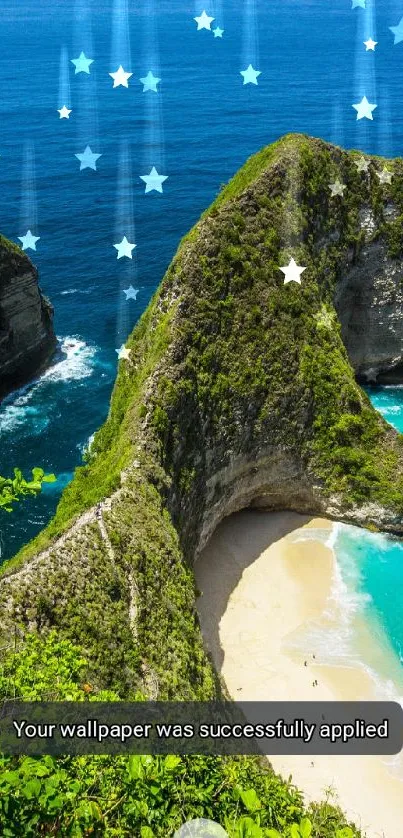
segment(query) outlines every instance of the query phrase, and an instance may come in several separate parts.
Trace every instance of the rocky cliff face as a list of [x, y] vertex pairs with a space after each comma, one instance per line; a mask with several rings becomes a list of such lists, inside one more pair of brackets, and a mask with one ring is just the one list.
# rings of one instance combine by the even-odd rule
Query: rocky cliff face
[[[183, 241], [157, 293], [128, 341], [129, 359], [121, 362], [107, 422], [95, 436], [88, 465], [77, 471], [49, 527], [4, 570], [0, 586], [0, 623], [4, 633], [16, 620], [39, 632], [53, 624], [62, 634], [80, 641], [93, 667], [93, 677], [125, 694], [142, 677], [139, 662], [156, 673], [161, 698], [207, 697], [215, 693], [212, 676], [203, 650], [195, 613], [195, 592], [190, 566], [223, 516], [247, 506], [315, 513], [397, 533], [403, 533], [403, 439], [374, 410], [354, 375], [375, 376], [402, 363], [401, 260], [403, 253], [403, 162], [367, 157], [367, 171], [358, 171], [360, 154], [300, 135], [286, 137], [249, 160]], [[286, 283], [280, 268], [292, 259], [305, 268], [300, 284]], [[345, 185], [344, 196], [331, 197], [330, 184], [338, 180]], [[98, 526], [93, 506], [104, 497], [102, 526]], [[393, 175], [389, 184], [378, 176], [386, 165]]]
[[27, 382], [48, 364], [55, 350], [56, 340], [52, 325], [53, 309], [39, 289], [37, 271], [25, 253], [2, 237], [0, 237], [0, 398], [13, 389]]

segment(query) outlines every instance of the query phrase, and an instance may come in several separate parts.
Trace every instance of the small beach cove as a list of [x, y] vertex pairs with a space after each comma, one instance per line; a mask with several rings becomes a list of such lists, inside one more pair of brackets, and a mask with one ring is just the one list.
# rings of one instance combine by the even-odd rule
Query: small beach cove
[[[337, 524], [291, 512], [270, 513], [246, 510], [224, 520], [196, 562], [195, 571], [197, 586], [201, 593], [197, 605], [204, 638], [232, 698], [236, 700], [305, 701], [378, 700], [383, 697], [379, 682], [371, 676], [373, 662], [382, 659], [398, 694], [401, 684], [401, 663], [380, 630], [375, 634], [358, 609], [354, 617], [354, 642], [349, 640], [351, 627], [336, 595], [340, 586], [340, 569], [333, 549]], [[369, 838], [399, 838], [403, 821], [403, 784], [390, 757], [277, 756], [270, 759], [274, 769], [286, 778], [291, 774], [294, 782], [304, 793], [307, 800], [321, 800], [331, 787], [332, 797]]]

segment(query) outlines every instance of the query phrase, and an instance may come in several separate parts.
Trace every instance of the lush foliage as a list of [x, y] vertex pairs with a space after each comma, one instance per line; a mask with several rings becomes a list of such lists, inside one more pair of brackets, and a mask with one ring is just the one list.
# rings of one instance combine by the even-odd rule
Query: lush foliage
[[[360, 834], [355, 830], [340, 832], [341, 827], [348, 828], [340, 812], [326, 804], [305, 811], [301, 795], [293, 786], [276, 776], [265, 761], [254, 758], [181, 757], [172, 755], [164, 757], [141, 756], [119, 757], [68, 757], [54, 758], [48, 755], [41, 758], [0, 756], [0, 834], [6, 838], [33, 838], [38, 835], [71, 836], [140, 836], [144, 838], [167, 838], [184, 822], [197, 817], [210, 818], [223, 824], [231, 838], [273, 838], [278, 835], [294, 838], [353, 838]], [[112, 692], [97, 692], [87, 680], [87, 662], [81, 649], [69, 641], [59, 640], [55, 631], [41, 637], [31, 634], [19, 638], [16, 646], [3, 653], [0, 665], [0, 700], [10, 697], [31, 700], [117, 701], [119, 697]]]
[[32, 480], [28, 481], [24, 478], [20, 469], [14, 468], [14, 478], [7, 478], [0, 476], [0, 508], [8, 512], [12, 512], [13, 503], [19, 501], [21, 497], [28, 495], [34, 495], [39, 493], [43, 482], [55, 482], [56, 478], [54, 474], [45, 475], [44, 471], [40, 468], [34, 468], [32, 471]]

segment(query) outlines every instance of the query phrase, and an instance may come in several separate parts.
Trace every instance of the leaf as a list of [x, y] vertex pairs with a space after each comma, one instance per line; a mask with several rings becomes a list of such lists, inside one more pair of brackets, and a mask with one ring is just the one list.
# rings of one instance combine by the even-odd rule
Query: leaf
[[57, 477], [54, 475], [56, 474], [50, 473], [52, 474], [44, 475], [43, 480], [43, 482], [48, 483], [58, 482], [57, 481]]
[[291, 825], [290, 834], [291, 838], [301, 838], [301, 835], [299, 827], [296, 823], [295, 823]]
[[85, 800], [81, 800], [78, 805], [75, 813], [79, 818], [83, 818], [86, 820], [102, 820], [102, 812], [99, 806], [95, 801]]
[[248, 811], [252, 812], [256, 811], [261, 808], [261, 803], [254, 789], [250, 789], [246, 790], [241, 790], [240, 793], [241, 799]]
[[23, 479], [23, 476], [21, 470], [17, 468], [14, 468], [14, 472], [15, 478], [12, 482], [17, 486], [20, 485]]
[[263, 832], [260, 826], [254, 822], [252, 818], [248, 817], [243, 817], [236, 823], [237, 831], [237, 838], [263, 838]]
[[269, 829], [266, 834], [267, 836], [267, 838], [281, 838], [281, 834], [275, 829]]
[[181, 758], [179, 756], [175, 755], [169, 755], [165, 757], [164, 766], [165, 770], [170, 771], [174, 770], [181, 762]]
[[23, 784], [21, 790], [24, 796], [30, 799], [34, 797], [38, 797], [41, 790], [41, 784], [40, 780], [36, 778], [32, 778]]
[[40, 482], [43, 478], [45, 473], [43, 469], [37, 467], [32, 469], [32, 473], [34, 482]]
[[354, 838], [354, 834], [351, 828], [349, 827], [344, 827], [344, 828], [337, 830], [335, 838]]
[[312, 824], [309, 818], [304, 817], [300, 822], [299, 829], [302, 838], [310, 838], [312, 831]]
[[140, 832], [140, 834], [141, 838], [154, 838], [154, 834], [152, 830], [149, 826], [142, 826]]
[[141, 760], [141, 756], [137, 755], [131, 755], [128, 760], [127, 766], [129, 775], [131, 779], [142, 779], [144, 776], [144, 769]]

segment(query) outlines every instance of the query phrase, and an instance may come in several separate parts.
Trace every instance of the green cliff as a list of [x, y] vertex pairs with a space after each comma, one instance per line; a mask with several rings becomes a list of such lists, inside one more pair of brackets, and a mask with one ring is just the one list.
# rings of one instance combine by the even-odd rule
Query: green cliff
[[[192, 562], [223, 517], [246, 506], [309, 512], [399, 533], [403, 532], [403, 440], [374, 410], [355, 378], [374, 379], [399, 371], [403, 357], [401, 336], [403, 161], [368, 157], [368, 172], [360, 172], [356, 164], [361, 155], [300, 135], [287, 136], [250, 159], [182, 242], [159, 289], [127, 343], [131, 356], [121, 361], [107, 421], [97, 434], [85, 463], [63, 495], [55, 517], [43, 533], [3, 568], [0, 584], [0, 630], [8, 638], [15, 622], [30, 632], [47, 632], [53, 627], [61, 638], [78, 643], [88, 662], [86, 677], [97, 689], [110, 688], [123, 697], [134, 697], [138, 690], [151, 697], [198, 699], [216, 696], [221, 688], [203, 646], [196, 615]], [[305, 268], [300, 285], [285, 282], [280, 268], [292, 258]], [[343, 197], [332, 197], [329, 185], [338, 179], [347, 186]], [[391, 183], [382, 183], [378, 175], [386, 167], [392, 174]], [[95, 517], [95, 504], [102, 499], [102, 518]]]

